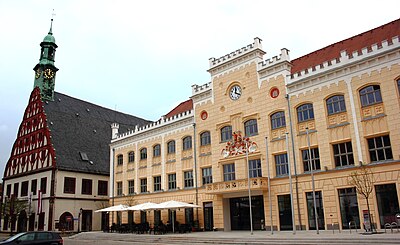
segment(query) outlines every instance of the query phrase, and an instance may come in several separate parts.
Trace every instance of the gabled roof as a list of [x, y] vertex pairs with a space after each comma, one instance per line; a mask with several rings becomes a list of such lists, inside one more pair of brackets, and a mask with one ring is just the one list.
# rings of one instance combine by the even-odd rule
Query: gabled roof
[[177, 115], [186, 111], [189, 111], [193, 109], [193, 103], [192, 99], [190, 99], [181, 103], [173, 109], [168, 113], [164, 116], [167, 118], [169, 118], [175, 115]]
[[292, 65], [291, 73], [293, 74], [301, 71], [311, 67], [314, 67], [321, 64], [326, 61], [330, 61], [340, 57], [340, 52], [346, 50], [347, 54], [351, 54], [355, 51], [360, 51], [364, 48], [368, 47], [369, 49], [374, 43], [379, 45], [382, 41], [387, 40], [391, 42], [392, 38], [400, 35], [400, 19], [396, 20], [376, 28], [328, 46], [291, 61]]
[[[142, 126], [151, 122], [140, 118], [109, 109], [56, 92], [54, 93], [54, 101], [48, 101], [44, 103], [44, 110], [47, 116], [47, 124], [51, 132], [52, 142], [55, 149], [56, 161], [56, 166], [58, 169], [101, 174], [109, 174], [110, 156], [110, 150], [109, 146], [111, 139], [111, 124], [115, 122], [120, 124], [119, 131], [126, 131], [129, 129], [134, 129], [135, 125]], [[89, 160], [84, 160], [86, 155]]]

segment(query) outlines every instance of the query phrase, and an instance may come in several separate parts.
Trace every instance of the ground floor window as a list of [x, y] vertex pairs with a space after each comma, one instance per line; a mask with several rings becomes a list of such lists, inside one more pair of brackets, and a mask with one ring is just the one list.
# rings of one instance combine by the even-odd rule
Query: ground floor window
[[396, 222], [396, 213], [400, 213], [399, 206], [398, 197], [396, 189], [396, 184], [392, 184], [376, 185], [375, 187], [378, 209], [379, 213], [379, 217], [381, 228], [384, 228], [384, 224], [389, 223]]
[[[250, 230], [250, 214], [249, 201], [249, 197], [245, 197], [235, 198], [230, 198], [230, 202], [231, 230]], [[260, 230], [262, 227], [262, 222], [265, 218], [264, 213], [264, 205], [263, 196], [251, 196], [252, 205], [251, 212], [252, 210], [253, 230]]]
[[[324, 216], [322, 193], [321, 191], [315, 191], [315, 205], [317, 210], [317, 214], [318, 228], [322, 230], [323, 229], [325, 229]], [[316, 226], [315, 215], [314, 205], [313, 192], [306, 192], [306, 196], [307, 204], [308, 215], [309, 229], [312, 230], [316, 230]]]
[[154, 224], [157, 225], [161, 223], [161, 210], [154, 210]]
[[345, 188], [343, 189], [339, 189], [338, 191], [340, 207], [341, 220], [342, 224], [342, 229], [349, 229], [350, 227], [354, 229], [355, 227], [359, 229], [360, 228], [360, 224], [359, 211], [357, 197], [355, 188]]
[[185, 211], [185, 224], [188, 224], [193, 225], [194, 217], [194, 215], [193, 208], [186, 208]]
[[[140, 221], [141, 223], [145, 223], [147, 220], [147, 216], [146, 211], [140, 211]], [[118, 212], [116, 213], [120, 213], [122, 212]]]

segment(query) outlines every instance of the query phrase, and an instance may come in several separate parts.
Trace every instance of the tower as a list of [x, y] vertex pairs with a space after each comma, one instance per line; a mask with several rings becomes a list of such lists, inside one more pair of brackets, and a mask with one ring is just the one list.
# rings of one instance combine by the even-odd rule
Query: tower
[[56, 48], [58, 47], [55, 42], [55, 38], [53, 37], [52, 28], [53, 19], [51, 19], [51, 25], [48, 34], [40, 44], [41, 50], [40, 58], [39, 62], [33, 69], [35, 72], [34, 88], [39, 87], [42, 99], [43, 100], [54, 100], [54, 90], [56, 73], [59, 69], [54, 66]]

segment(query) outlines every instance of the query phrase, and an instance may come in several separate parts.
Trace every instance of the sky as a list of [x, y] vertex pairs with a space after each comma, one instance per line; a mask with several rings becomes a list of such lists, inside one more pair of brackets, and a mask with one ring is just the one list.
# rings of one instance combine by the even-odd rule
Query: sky
[[271, 1], [261, 0], [148, 0], [144, 1], [124, 0], [22, 0], [18, 1], [0, 0], [0, 171], [3, 173], [19, 128], [34, 82], [34, 67], [39, 61], [40, 43], [49, 31], [50, 19], [54, 17], [53, 32], [58, 47], [55, 58], [55, 65], [59, 70], [56, 76], [55, 90], [73, 97], [149, 120], [157, 120], [180, 103], [190, 98], [193, 84], [201, 85], [211, 81], [208, 71], [210, 57], [218, 58], [252, 43], [255, 37], [261, 38], [266, 59], [279, 55], [282, 48], [289, 48], [291, 60], [334, 43], [395, 20], [399, 18], [398, 10], [400, 6], [397, 0], [332, 1], [294, 0]]

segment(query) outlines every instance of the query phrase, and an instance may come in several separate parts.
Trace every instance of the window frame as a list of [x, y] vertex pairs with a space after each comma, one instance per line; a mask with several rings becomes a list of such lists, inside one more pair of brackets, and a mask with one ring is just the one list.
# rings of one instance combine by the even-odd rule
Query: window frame
[[183, 138], [182, 143], [183, 150], [188, 150], [192, 149], [192, 138], [191, 136], [187, 136]]
[[93, 183], [92, 179], [84, 179], [83, 177], [82, 181], [82, 185], [81, 192], [82, 195], [92, 195], [93, 191]]
[[255, 178], [262, 177], [262, 173], [261, 160], [259, 159], [252, 159], [248, 161], [248, 169], [250, 178]]
[[143, 148], [141, 148], [140, 151], [140, 160], [146, 160], [147, 158], [147, 148], [145, 147]]
[[147, 178], [141, 178], [140, 181], [140, 193], [146, 193], [148, 192], [147, 185]]
[[28, 180], [26, 181], [22, 181], [21, 184], [21, 197], [29, 196], [28, 195], [29, 182]]
[[235, 165], [234, 163], [230, 163], [228, 164], [224, 164], [223, 167], [223, 177], [224, 181], [231, 181], [236, 180], [235, 171]]
[[211, 143], [211, 136], [210, 131], [205, 131], [201, 133], [200, 136], [200, 146], [210, 145]]
[[64, 177], [64, 182], [63, 193], [66, 194], [75, 194], [76, 192], [76, 178], [72, 177]]
[[175, 140], [171, 140], [167, 142], [167, 154], [175, 154], [176, 152], [176, 144]]
[[276, 176], [288, 176], [289, 172], [289, 168], [288, 161], [287, 153], [284, 153], [280, 154], [274, 155], [275, 163]]
[[97, 194], [100, 196], [107, 196], [108, 194], [108, 181], [104, 180], [98, 180], [98, 189]]
[[[353, 152], [352, 145], [351, 141], [345, 141], [347, 142], [342, 142], [334, 144], [332, 144], [333, 155], [334, 159], [335, 167], [337, 168], [349, 166], [353, 166], [355, 165]], [[347, 162], [344, 165], [343, 162]], [[347, 161], [342, 161], [345, 159]]]
[[205, 185], [205, 184], [209, 184], [213, 183], [212, 174], [212, 167], [205, 167], [207, 168], [202, 168], [202, 184]]
[[[382, 161], [393, 160], [393, 152], [391, 147], [391, 143], [389, 135], [382, 135], [374, 137], [370, 138], [367, 138], [367, 143], [369, 156], [371, 162], [378, 162]], [[379, 152], [382, 152], [384, 156], [384, 159], [378, 159], [380, 155]], [[371, 141], [374, 145], [374, 148], [370, 149], [371, 143]], [[374, 153], [375, 157], [374, 159], [372, 153]], [[386, 143], [389, 143], [389, 145], [386, 145]], [[380, 141], [381, 146], [380, 144], [379, 146], [379, 141]], [[388, 158], [387, 154], [388, 155], [390, 156]], [[386, 142], [385, 141], [386, 138]]]
[[175, 190], [177, 189], [176, 178], [176, 173], [170, 173], [172, 174], [168, 174], [168, 190]]
[[158, 192], [162, 190], [161, 185], [161, 175], [157, 176], [153, 176], [153, 190], [154, 192]]
[[184, 171], [184, 188], [190, 188], [194, 187], [194, 181], [193, 174], [193, 170], [188, 170], [190, 171]]
[[359, 90], [359, 96], [361, 104], [361, 107], [365, 107], [383, 102], [383, 100], [381, 92], [380, 85], [374, 84], [376, 85], [370, 85], [363, 88]]
[[344, 112], [346, 112], [346, 107], [344, 95], [333, 95], [326, 99], [326, 107], [328, 115], [332, 115]]
[[229, 125], [222, 127], [220, 130], [220, 136], [221, 142], [226, 142], [232, 139], [232, 126], [230, 125]]
[[285, 111], [279, 111], [274, 113], [270, 116], [271, 128], [272, 130], [280, 128], [286, 127]]
[[118, 166], [123, 165], [123, 155], [122, 154], [118, 154], [117, 157], [117, 164]]
[[303, 122], [313, 120], [315, 119], [315, 117], [313, 109], [313, 104], [311, 103], [306, 103], [301, 105], [296, 108], [298, 122], [300, 123]]
[[[313, 171], [317, 171], [321, 169], [320, 158], [319, 152], [319, 148], [317, 147], [313, 147], [309, 150], [311, 150], [311, 163], [315, 168], [312, 169]], [[301, 151], [302, 158], [304, 171], [306, 173], [311, 172], [311, 168], [310, 170], [309, 167], [309, 160], [308, 156], [309, 152], [308, 148]]]
[[130, 179], [129, 181], [128, 179], [128, 193], [129, 195], [133, 195], [135, 193], [134, 184], [134, 179]]
[[117, 181], [116, 184], [116, 196], [122, 196], [123, 194], [123, 185], [122, 181]]
[[130, 151], [128, 154], [128, 163], [131, 163], [135, 161], [135, 156], [134, 151]]
[[161, 156], [161, 145], [159, 144], [157, 144], [153, 146], [153, 157], [157, 157]]
[[258, 135], [258, 124], [257, 119], [250, 119], [245, 122], [244, 123], [245, 136], [248, 137], [256, 135]]

